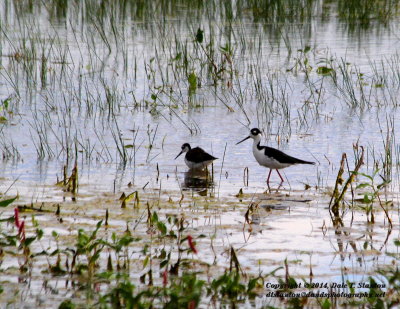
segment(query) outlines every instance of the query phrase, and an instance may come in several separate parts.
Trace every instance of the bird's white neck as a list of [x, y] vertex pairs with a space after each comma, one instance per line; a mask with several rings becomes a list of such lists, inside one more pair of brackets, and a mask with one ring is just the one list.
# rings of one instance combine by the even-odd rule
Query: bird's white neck
[[257, 145], [259, 144], [261, 140], [261, 136], [259, 134], [257, 137], [256, 135], [253, 139], [253, 149], [257, 149]]

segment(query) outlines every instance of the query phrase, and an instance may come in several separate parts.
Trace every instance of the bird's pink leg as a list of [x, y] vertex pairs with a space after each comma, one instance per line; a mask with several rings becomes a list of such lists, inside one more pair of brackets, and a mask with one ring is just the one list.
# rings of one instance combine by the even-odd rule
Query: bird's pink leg
[[267, 184], [269, 184], [270, 177], [272, 172], [272, 169], [270, 169], [267, 179]]
[[277, 172], [281, 180], [281, 184], [282, 182], [283, 184], [284, 180], [280, 173], [278, 169], [276, 169]]

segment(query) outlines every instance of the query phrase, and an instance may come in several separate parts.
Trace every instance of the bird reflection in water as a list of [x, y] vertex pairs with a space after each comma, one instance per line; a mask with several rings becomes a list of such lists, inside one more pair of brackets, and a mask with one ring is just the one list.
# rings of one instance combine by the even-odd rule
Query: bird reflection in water
[[203, 170], [199, 170], [189, 169], [188, 171], [184, 173], [184, 181], [182, 185], [183, 189], [186, 190], [191, 190], [196, 192], [200, 195], [202, 196], [206, 196], [208, 192], [209, 189], [213, 190], [214, 189], [214, 185], [213, 178], [208, 169]]

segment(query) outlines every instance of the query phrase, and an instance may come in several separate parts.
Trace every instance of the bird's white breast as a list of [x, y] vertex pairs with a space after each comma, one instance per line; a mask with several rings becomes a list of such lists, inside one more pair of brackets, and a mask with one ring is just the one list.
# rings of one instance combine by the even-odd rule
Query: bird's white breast
[[212, 160], [206, 161], [198, 163], [193, 162], [189, 161], [185, 158], [185, 162], [189, 169], [203, 169], [209, 165], [214, 161]]
[[259, 150], [255, 144], [253, 147], [253, 154], [257, 162], [261, 165], [268, 168], [273, 169], [281, 169], [290, 166], [290, 164], [285, 163], [281, 163], [275, 159], [271, 157], [265, 155], [264, 151], [266, 151], [263, 149]]

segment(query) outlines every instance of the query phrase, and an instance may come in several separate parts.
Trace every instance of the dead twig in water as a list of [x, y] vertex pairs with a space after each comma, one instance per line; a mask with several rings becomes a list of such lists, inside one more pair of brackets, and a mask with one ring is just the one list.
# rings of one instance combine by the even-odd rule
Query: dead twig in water
[[336, 181], [334, 191], [330, 202], [329, 207], [334, 213], [338, 213], [339, 204], [343, 199], [346, 192], [351, 183], [353, 182], [356, 175], [360, 168], [364, 163], [364, 150], [363, 146], [360, 146], [361, 150], [361, 154], [357, 163], [354, 170], [343, 186], [341, 191], [339, 194], [339, 187], [343, 182], [342, 176], [344, 172], [344, 168], [347, 157], [345, 153], [342, 156], [341, 163]]

